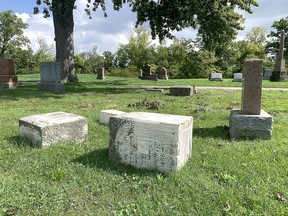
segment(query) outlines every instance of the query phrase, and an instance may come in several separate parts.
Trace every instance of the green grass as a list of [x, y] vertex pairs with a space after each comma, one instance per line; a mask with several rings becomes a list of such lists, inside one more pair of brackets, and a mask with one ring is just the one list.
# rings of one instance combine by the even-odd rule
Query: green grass
[[[229, 125], [229, 116], [231, 108], [240, 108], [241, 91], [215, 90], [199, 90], [199, 94], [189, 97], [174, 97], [168, 95], [168, 90], [162, 92], [139, 92], [137, 87], [126, 88], [128, 84], [138, 86], [155, 84], [164, 85], [179, 85], [203, 83], [215, 83], [204, 80], [173, 80], [154, 82], [135, 79], [108, 77], [103, 81], [93, 79], [88, 75], [80, 75], [81, 82], [75, 85], [67, 84], [65, 93], [59, 94], [37, 91], [37, 83], [40, 77], [34, 76], [19, 76], [20, 81], [24, 81], [22, 88], [11, 90], [0, 90], [0, 215], [8, 215], [12, 212], [18, 215], [159, 215], [288, 215], [288, 190], [288, 120], [287, 116], [288, 92], [282, 91], [263, 91], [262, 108], [274, 117], [273, 139], [269, 141], [256, 140], [252, 141], [230, 141], [223, 129], [223, 125]], [[108, 141], [109, 131], [108, 126], [98, 123], [99, 113], [103, 109], [115, 109], [123, 111], [142, 111], [194, 116], [193, 135], [193, 150], [192, 157], [178, 173], [164, 174], [153, 171], [139, 170], [108, 160]], [[20, 117], [55, 111], [64, 111], [87, 117], [89, 128], [89, 138], [81, 144], [73, 143], [64, 143], [55, 145], [49, 148], [33, 148], [20, 139], [18, 121]], [[159, 110], [149, 110], [147, 106], [128, 107], [128, 105], [146, 100], [159, 102]], [[269, 85], [285, 87], [286, 83], [266, 83]], [[221, 85], [240, 85], [226, 80]]]

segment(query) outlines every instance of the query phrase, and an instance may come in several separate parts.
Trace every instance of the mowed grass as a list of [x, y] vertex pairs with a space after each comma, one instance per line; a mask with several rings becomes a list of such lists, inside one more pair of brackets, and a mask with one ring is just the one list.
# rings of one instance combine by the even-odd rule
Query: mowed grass
[[[80, 77], [80, 84], [66, 84], [66, 92], [60, 94], [37, 91], [37, 77], [29, 76], [20, 76], [20, 81], [24, 81], [22, 88], [11, 90], [0, 90], [0, 215], [139, 215], [288, 215], [288, 131], [288, 120], [287, 115], [288, 91], [263, 91], [262, 108], [274, 117], [273, 140], [230, 141], [223, 125], [229, 126], [229, 116], [231, 108], [240, 108], [241, 91], [198, 89], [198, 94], [191, 97], [171, 97], [167, 89], [163, 92], [153, 92], [139, 91], [137, 86], [161, 84], [170, 82], [169, 80], [156, 82], [135, 79], [108, 77], [103, 82], [84, 75]], [[192, 157], [178, 173], [163, 174], [155, 171], [140, 170], [108, 160], [109, 127], [99, 123], [99, 112], [104, 109], [115, 109], [128, 112], [135, 111], [153, 112], [193, 116], [194, 120], [193, 133], [193, 148]], [[45, 149], [34, 148], [20, 139], [18, 122], [21, 117], [55, 111], [64, 111], [87, 117], [89, 126], [89, 137], [84, 143], [61, 143]], [[145, 100], [158, 103], [157, 107], [130, 106]], [[171, 85], [184, 85], [183, 81], [171, 80]], [[277, 87], [285, 87], [286, 83], [276, 83]], [[190, 83], [197, 85], [195, 80], [186, 81]], [[221, 82], [224, 86], [232, 80]]]

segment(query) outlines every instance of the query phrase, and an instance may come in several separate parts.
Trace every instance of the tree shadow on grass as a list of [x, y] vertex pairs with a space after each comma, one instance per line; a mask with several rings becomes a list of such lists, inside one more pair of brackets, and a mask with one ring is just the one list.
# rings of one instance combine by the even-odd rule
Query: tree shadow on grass
[[134, 92], [136, 90], [132, 88], [106, 86], [99, 86], [94, 84], [88, 83], [87, 84], [83, 83], [78, 83], [80, 84], [66, 84], [65, 87], [65, 92], [62, 93], [60, 92], [39, 91], [37, 85], [29, 84], [17, 89], [10, 89], [0, 90], [0, 94], [1, 100], [17, 100], [23, 98], [37, 98], [46, 99], [48, 98], [61, 99], [70, 94], [83, 94], [87, 93], [104, 94], [118, 94]]
[[216, 138], [225, 140], [229, 140], [229, 129], [228, 127], [223, 125], [224, 126], [218, 126], [211, 128], [193, 128], [193, 136], [204, 138], [208, 138], [208, 137], [212, 138]]
[[119, 162], [113, 161], [108, 159], [108, 155], [109, 149], [107, 148], [103, 148], [101, 149], [97, 149], [93, 151], [76, 158], [71, 161], [71, 162], [75, 163], [79, 163], [85, 166], [93, 168], [97, 168], [108, 171], [112, 171], [113, 172], [121, 175], [125, 173], [127, 175], [152, 176], [154, 176], [160, 174], [164, 175], [168, 175], [169, 174], [164, 174], [157, 171], [148, 170], [142, 169], [137, 169], [129, 165], [126, 165]]

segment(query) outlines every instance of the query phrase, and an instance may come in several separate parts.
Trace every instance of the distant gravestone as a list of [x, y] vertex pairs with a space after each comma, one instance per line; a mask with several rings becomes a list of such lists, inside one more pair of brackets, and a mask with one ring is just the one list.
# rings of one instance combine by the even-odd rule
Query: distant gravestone
[[16, 75], [15, 74], [14, 64], [13, 60], [8, 58], [0, 57], [0, 88], [7, 89], [12, 89], [20, 87], [20, 84]]
[[170, 87], [170, 95], [173, 96], [192, 96], [194, 92], [194, 88], [190, 86], [180, 86], [176, 87]]
[[278, 57], [275, 64], [274, 71], [272, 72], [272, 76], [270, 77], [270, 81], [288, 81], [287, 71], [285, 65], [284, 53], [285, 41], [285, 31], [283, 30], [281, 30], [280, 42], [279, 53]]
[[132, 112], [121, 115], [111, 116], [109, 124], [110, 131], [109, 150], [109, 159], [112, 160], [131, 165], [137, 168], [153, 170], [157, 170], [161, 172], [169, 172], [178, 171], [187, 161], [190, 157], [192, 152], [192, 138], [193, 118], [189, 116], [182, 116], [154, 113], [136, 112]]
[[29, 116], [21, 118], [19, 121], [19, 127], [20, 137], [29, 141], [36, 146], [41, 147], [48, 147], [54, 144], [61, 142], [75, 141], [76, 142], [83, 142], [86, 138], [88, 134], [88, 128], [87, 119], [84, 117], [64, 112], [52, 112], [54, 113], [49, 113]]
[[261, 110], [262, 79], [263, 75], [263, 60], [255, 59], [251, 59], [244, 62], [244, 66], [242, 90], [242, 110], [232, 110], [230, 114], [229, 127], [229, 133], [231, 138], [234, 139], [242, 138], [247, 139], [271, 139], [272, 135], [272, 130], [273, 120], [271, 116], [263, 110]]
[[234, 73], [233, 78], [233, 80], [231, 81], [236, 82], [242, 82], [242, 73]]
[[158, 78], [161, 79], [169, 80], [168, 79], [168, 73], [166, 68], [164, 67], [162, 67], [159, 72]]
[[209, 80], [212, 81], [223, 81], [222, 77], [222, 73], [211, 73], [209, 76]]
[[141, 79], [144, 80], [151, 80], [158, 81], [158, 75], [153, 73], [152, 67], [148, 64], [146, 64], [143, 71]]
[[65, 87], [63, 83], [61, 83], [61, 66], [60, 62], [41, 62], [40, 65], [40, 82], [38, 85], [38, 90], [43, 91], [62, 92], [66, 91], [65, 90]]
[[264, 69], [263, 80], [270, 80], [271, 75], [272, 77], [273, 68], [266, 68]]
[[105, 78], [105, 69], [102, 67], [98, 68], [97, 69], [97, 79], [104, 80]]

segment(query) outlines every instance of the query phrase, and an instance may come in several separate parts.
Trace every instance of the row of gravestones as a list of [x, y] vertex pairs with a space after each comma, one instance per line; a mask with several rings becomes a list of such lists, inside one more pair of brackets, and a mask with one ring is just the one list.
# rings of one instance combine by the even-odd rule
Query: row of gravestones
[[[109, 124], [109, 159], [136, 167], [163, 172], [170, 172], [177, 171], [183, 167], [192, 154], [193, 117], [176, 115], [142, 112], [135, 112], [127, 113], [115, 110], [101, 110], [99, 120], [103, 124]], [[245, 82], [243, 83], [242, 100], [242, 110], [232, 110], [230, 114], [229, 126], [230, 138], [235, 139], [241, 138], [248, 139], [271, 139], [273, 121], [272, 117], [261, 108], [262, 80], [262, 60], [246, 60], [244, 66], [244, 73]], [[49, 113], [24, 117], [19, 120], [19, 127], [20, 137], [29, 140], [36, 145], [43, 147], [48, 147], [59, 142], [72, 141], [81, 142], [85, 140], [88, 134], [87, 118], [64, 112]]]

